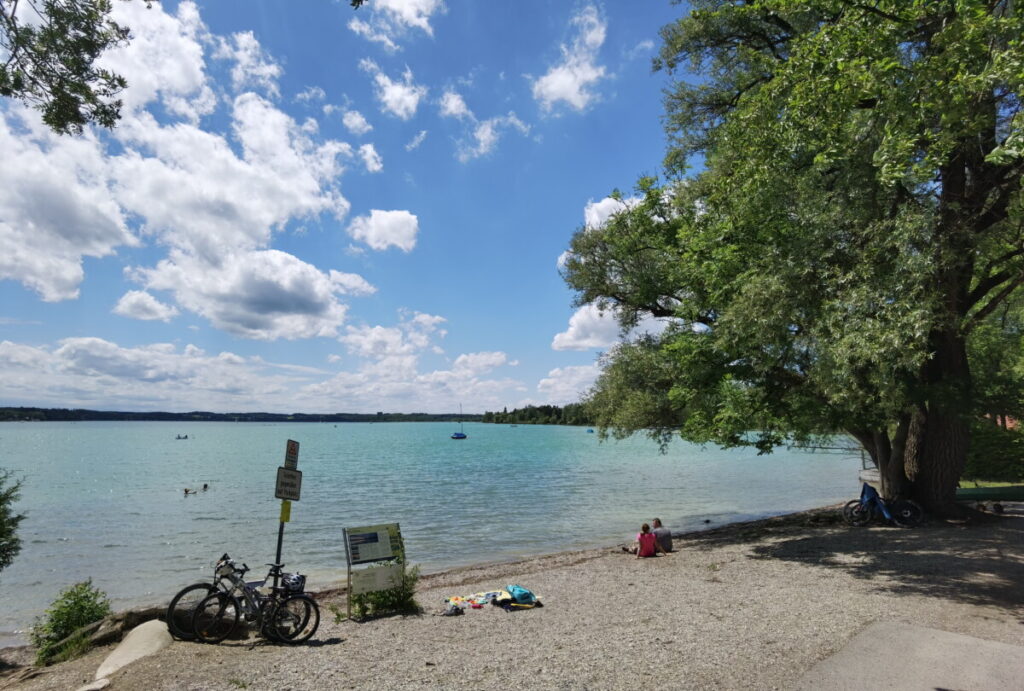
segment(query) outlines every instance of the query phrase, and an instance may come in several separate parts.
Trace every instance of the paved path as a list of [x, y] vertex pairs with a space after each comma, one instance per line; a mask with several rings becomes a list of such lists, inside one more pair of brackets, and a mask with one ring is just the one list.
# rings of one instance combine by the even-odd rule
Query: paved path
[[794, 688], [802, 691], [884, 689], [899, 691], [950, 689], [978, 691], [1024, 689], [1024, 647], [980, 639], [975, 637], [897, 622], [879, 621], [868, 626], [837, 653], [817, 664], [802, 676]]

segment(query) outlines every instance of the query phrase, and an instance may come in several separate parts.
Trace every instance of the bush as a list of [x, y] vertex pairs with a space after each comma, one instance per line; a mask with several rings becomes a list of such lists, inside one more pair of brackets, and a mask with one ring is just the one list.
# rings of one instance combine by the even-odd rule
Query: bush
[[[380, 616], [394, 614], [419, 614], [422, 610], [415, 598], [415, 590], [420, 574], [419, 566], [404, 570], [401, 583], [394, 587], [386, 590], [350, 595], [352, 608], [356, 617], [361, 619], [370, 616]], [[336, 611], [335, 615], [340, 617]]]
[[102, 619], [111, 612], [110, 604], [104, 592], [92, 587], [91, 579], [72, 586], [62, 591], [43, 617], [37, 619], [30, 633], [31, 642], [37, 649], [37, 664], [44, 665], [73, 658], [88, 649], [88, 642], [84, 637], [73, 639], [62, 646], [57, 645], [63, 641], [80, 628]]
[[962, 477], [967, 480], [999, 481], [1012, 482], [1024, 479], [1024, 433], [1017, 430], [1008, 430], [995, 425], [989, 420], [979, 420], [972, 425], [972, 437], [966, 465]]
[[12, 481], [10, 472], [0, 468], [0, 571], [11, 564], [21, 547], [21, 543], [16, 533], [18, 525], [25, 516], [13, 513], [12, 505], [19, 498], [20, 482]]

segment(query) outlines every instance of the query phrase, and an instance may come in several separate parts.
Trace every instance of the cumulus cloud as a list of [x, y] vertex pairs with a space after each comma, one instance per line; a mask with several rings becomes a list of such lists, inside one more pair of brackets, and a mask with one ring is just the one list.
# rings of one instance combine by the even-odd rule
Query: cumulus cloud
[[406, 37], [412, 28], [419, 30], [430, 36], [434, 35], [430, 21], [433, 15], [445, 11], [441, 0], [375, 0], [370, 6], [368, 21], [358, 17], [350, 19], [347, 26], [350, 30], [368, 40], [379, 44], [389, 52], [393, 52], [399, 49], [398, 41]]
[[414, 84], [412, 71], [407, 67], [399, 81], [394, 80], [384, 73], [374, 61], [365, 58], [359, 62], [360, 68], [372, 76], [375, 86], [375, 94], [381, 106], [383, 112], [390, 113], [403, 120], [409, 120], [414, 116], [421, 100], [426, 97], [427, 87]]
[[368, 172], [375, 173], [383, 170], [383, 162], [381, 157], [376, 150], [373, 144], [363, 144], [359, 149], [359, 154], [363, 161]]
[[361, 216], [354, 219], [347, 229], [352, 237], [369, 245], [372, 249], [383, 250], [393, 246], [408, 252], [414, 249], [419, 229], [417, 216], [405, 210], [386, 211], [373, 209], [369, 216]]
[[454, 91], [450, 90], [446, 90], [439, 101], [440, 111], [441, 115], [445, 117], [452, 117], [460, 119], [467, 118], [473, 118], [472, 114], [461, 95]]
[[282, 412], [291, 408], [283, 395], [326, 375], [318, 369], [275, 365], [256, 358], [245, 358], [232, 353], [208, 354], [192, 344], [179, 349], [174, 344], [160, 343], [128, 348], [102, 338], [81, 337], [61, 340], [55, 347], [24, 346], [7, 341], [0, 342], [0, 384], [9, 400], [26, 404], [106, 409], [191, 410], [198, 406], [208, 410], [266, 409], [269, 401], [282, 401]]
[[130, 291], [123, 295], [115, 306], [113, 312], [118, 315], [141, 320], [157, 320], [168, 322], [180, 313], [175, 307], [162, 303], [145, 291]]
[[361, 276], [357, 274], [339, 272], [332, 269], [329, 275], [330, 279], [341, 293], [356, 296], [362, 296], [375, 294], [378, 290]]
[[[621, 339], [621, 330], [612, 310], [601, 311], [596, 305], [589, 304], [581, 307], [570, 317], [568, 328], [565, 332], [558, 333], [554, 338], [551, 346], [553, 350], [585, 350], [611, 347]], [[642, 333], [659, 334], [666, 328], [668, 321], [647, 316], [628, 335], [634, 335]]]
[[599, 367], [594, 365], [557, 368], [550, 371], [547, 376], [538, 383], [537, 389], [548, 403], [559, 405], [578, 402], [589, 390], [593, 385], [600, 373]]
[[545, 112], [551, 112], [560, 101], [578, 112], [584, 111], [598, 96], [592, 89], [606, 74], [605, 68], [597, 64], [597, 55], [605, 39], [606, 25], [595, 6], [591, 5], [584, 8], [572, 18], [571, 23], [578, 32], [570, 44], [561, 46], [562, 60], [550, 68], [547, 73], [533, 82], [532, 89], [533, 95]]
[[17, 281], [49, 302], [77, 298], [84, 273], [82, 266], [84, 257], [102, 257], [114, 254], [119, 246], [137, 246], [139, 242], [127, 227], [124, 213], [116, 202], [108, 179], [101, 145], [90, 134], [77, 138], [59, 137], [40, 125], [35, 113], [12, 108], [6, 114], [0, 111], [0, 151], [4, 151], [4, 162], [0, 169], [0, 242], [5, 250], [0, 253], [0, 277]]
[[170, 113], [193, 123], [216, 109], [216, 95], [207, 82], [203, 44], [213, 40], [200, 17], [198, 9], [192, 1], [181, 2], [175, 15], [167, 14], [162, 7], [147, 8], [144, 3], [113, 3], [111, 17], [132, 29], [131, 41], [106, 51], [97, 61], [97, 65], [124, 76], [130, 86], [118, 96], [123, 102], [122, 119], [126, 120], [139, 110], [157, 100]]
[[607, 197], [597, 202], [590, 201], [584, 208], [584, 223], [587, 228], [592, 229], [600, 228], [615, 214], [632, 207], [641, 200], [637, 197], [622, 199], [616, 199], [612, 197]]
[[417, 148], [422, 144], [425, 139], [427, 135], [427, 130], [421, 130], [413, 139], [408, 142], [405, 146], [406, 151], [411, 151]]
[[551, 348], [555, 350], [585, 350], [595, 348], [606, 348], [617, 342], [619, 334], [619, 327], [613, 314], [609, 311], [602, 312], [594, 305], [584, 305], [571, 316], [567, 331], [555, 335]]
[[283, 71], [262, 48], [252, 32], [248, 31], [234, 34], [228, 39], [221, 38], [213, 57], [234, 61], [231, 76], [234, 89], [240, 91], [246, 88], [259, 88], [275, 98], [279, 95], [277, 80]]
[[374, 128], [359, 111], [353, 110], [347, 110], [343, 115], [342, 121], [345, 127], [353, 134], [359, 136], [366, 134]]

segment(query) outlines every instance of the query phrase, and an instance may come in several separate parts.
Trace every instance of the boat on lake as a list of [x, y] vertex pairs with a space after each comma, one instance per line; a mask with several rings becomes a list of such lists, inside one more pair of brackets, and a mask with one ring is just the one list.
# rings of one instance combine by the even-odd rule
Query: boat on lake
[[[460, 430], [451, 434], [450, 438], [454, 440], [463, 440], [467, 438], [467, 436], [463, 430], [463, 423], [460, 419], [459, 423], [460, 427]], [[461, 419], [462, 413], [462, 407], [460, 403], [460, 417]]]

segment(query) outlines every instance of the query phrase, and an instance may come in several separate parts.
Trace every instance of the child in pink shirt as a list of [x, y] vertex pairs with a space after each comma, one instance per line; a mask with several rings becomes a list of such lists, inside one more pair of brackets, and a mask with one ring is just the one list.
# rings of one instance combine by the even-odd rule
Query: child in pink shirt
[[637, 541], [636, 558], [647, 557], [654, 557], [659, 550], [662, 554], [667, 554], [657, 539], [654, 533], [650, 532], [650, 526], [645, 522], [641, 527], [641, 531], [637, 536]]

